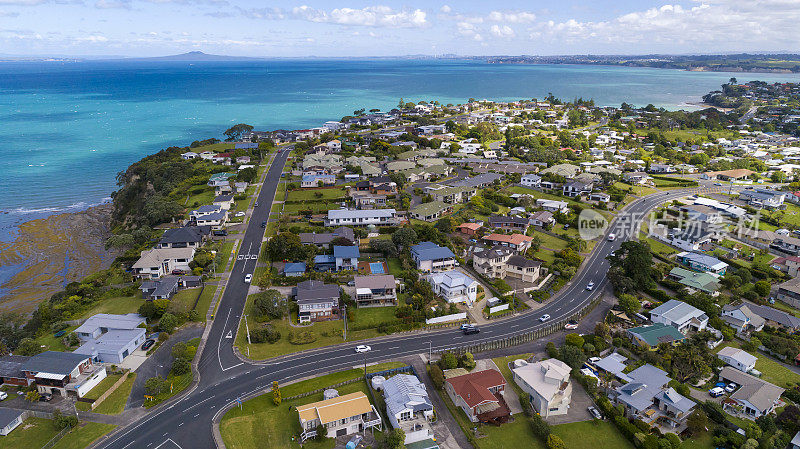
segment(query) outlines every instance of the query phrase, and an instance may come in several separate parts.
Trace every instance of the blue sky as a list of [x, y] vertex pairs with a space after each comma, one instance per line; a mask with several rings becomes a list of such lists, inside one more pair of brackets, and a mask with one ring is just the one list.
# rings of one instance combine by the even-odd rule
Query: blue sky
[[251, 56], [380, 56], [453, 53], [465, 55], [534, 54], [539, 55], [594, 53], [615, 54], [672, 53], [698, 53], [795, 50], [800, 47], [800, 0], [691, 0], [677, 1], [585, 0], [488, 2], [484, 1], [309, 1], [303, 2], [239, 0], [0, 0], [0, 55], [101, 55], [156, 56], [199, 50], [208, 53]]

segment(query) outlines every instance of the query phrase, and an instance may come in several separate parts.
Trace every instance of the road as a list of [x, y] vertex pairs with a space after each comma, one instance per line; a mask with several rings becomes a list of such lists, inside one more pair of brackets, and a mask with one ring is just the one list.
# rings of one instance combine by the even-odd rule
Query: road
[[[114, 434], [97, 446], [110, 449], [147, 448], [153, 449], [196, 448], [214, 448], [212, 421], [215, 414], [222, 408], [251, 393], [267, 389], [276, 380], [283, 383], [313, 375], [337, 371], [368, 362], [380, 362], [440, 349], [491, 341], [527, 332], [548, 325], [536, 319], [543, 314], [549, 314], [552, 321], [570, 317], [588, 303], [605, 288], [608, 281], [605, 275], [609, 268], [606, 256], [620, 246], [621, 242], [636, 234], [647, 212], [656, 206], [691, 193], [682, 189], [656, 193], [633, 202], [618, 214], [609, 231], [617, 235], [616, 241], [600, 240], [572, 281], [534, 314], [528, 313], [482, 326], [479, 334], [465, 336], [454, 329], [377, 338], [369, 342], [373, 350], [362, 355], [354, 352], [355, 342], [311, 350], [254, 364], [245, 363], [234, 355], [232, 346], [246, 298], [247, 286], [243, 281], [244, 275], [253, 271], [256, 260], [237, 260], [227, 288], [222, 299], [198, 367], [201, 374], [200, 383], [194, 391], [168, 406], [159, 409]], [[240, 254], [256, 254], [264, 235], [258, 218], [267, 216], [288, 152], [284, 151], [272, 164], [259, 197], [259, 204], [247, 229]], [[589, 282], [596, 284], [592, 292], [585, 289]]]

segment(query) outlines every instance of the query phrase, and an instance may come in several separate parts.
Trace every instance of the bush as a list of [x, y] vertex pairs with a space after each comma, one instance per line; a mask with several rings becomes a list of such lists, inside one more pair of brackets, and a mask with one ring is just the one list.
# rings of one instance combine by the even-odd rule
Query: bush
[[458, 361], [456, 357], [453, 353], [449, 352], [444, 352], [441, 357], [439, 361], [439, 365], [443, 370], [450, 369], [454, 369], [458, 367]]
[[445, 380], [443, 372], [439, 365], [434, 364], [430, 366], [429, 374], [432, 382], [435, 388], [439, 390], [443, 388]]
[[191, 364], [187, 359], [183, 358], [176, 358], [173, 362], [170, 372], [174, 375], [178, 376], [186, 374], [191, 371]]
[[464, 353], [459, 359], [459, 366], [464, 368], [468, 370], [471, 370], [475, 368], [476, 364], [473, 355], [469, 352]]
[[272, 326], [270, 326], [263, 328], [259, 328], [251, 330], [250, 334], [250, 338], [253, 343], [268, 343], [273, 344], [281, 339], [281, 333], [275, 330]]
[[66, 415], [62, 414], [58, 409], [53, 412], [53, 421], [56, 428], [60, 430], [61, 429], [70, 428], [74, 427], [78, 424], [78, 420], [77, 416], [71, 415]]
[[533, 414], [531, 417], [531, 427], [533, 432], [542, 442], [546, 442], [551, 432], [549, 424], [538, 414]]
[[547, 449], [566, 449], [566, 445], [561, 438], [554, 434], [550, 434], [547, 439]]
[[295, 345], [299, 345], [313, 343], [317, 338], [314, 332], [310, 330], [305, 330], [301, 331], [290, 331], [288, 338], [290, 343]]

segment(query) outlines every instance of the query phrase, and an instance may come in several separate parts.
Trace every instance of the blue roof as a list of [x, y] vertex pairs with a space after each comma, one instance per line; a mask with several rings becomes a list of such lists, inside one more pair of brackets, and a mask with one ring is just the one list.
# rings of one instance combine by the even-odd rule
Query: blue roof
[[331, 255], [316, 255], [314, 259], [315, 264], [335, 263], [335, 257]]
[[411, 247], [411, 252], [420, 260], [435, 260], [451, 258], [455, 258], [454, 253], [448, 248], [439, 246], [432, 242], [426, 241]]
[[356, 258], [360, 257], [360, 253], [357, 246], [334, 246], [333, 248], [334, 258]]
[[323, 175], [309, 174], [311, 175], [306, 175], [302, 176], [302, 181], [304, 182], [317, 180], [322, 179], [335, 179], [335, 175]]
[[284, 272], [287, 273], [304, 273], [306, 270], [306, 264], [303, 262], [299, 262], [297, 263], [286, 263], [284, 267]]

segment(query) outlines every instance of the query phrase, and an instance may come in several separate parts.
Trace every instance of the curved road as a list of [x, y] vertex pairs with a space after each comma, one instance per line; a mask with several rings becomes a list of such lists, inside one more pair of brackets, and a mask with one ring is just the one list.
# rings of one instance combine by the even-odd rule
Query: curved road
[[[254, 364], [245, 363], [234, 354], [232, 346], [246, 298], [247, 286], [243, 281], [244, 274], [253, 272], [255, 260], [237, 260], [220, 304], [198, 366], [201, 375], [198, 387], [177, 401], [160, 408], [136, 422], [116, 432], [97, 446], [112, 449], [136, 449], [215, 448], [211, 423], [217, 411], [247, 394], [268, 388], [274, 380], [283, 382], [349, 368], [364, 363], [364, 355], [354, 353], [354, 342], [311, 350]], [[435, 350], [485, 342], [520, 334], [546, 326], [551, 323], [540, 323], [537, 318], [546, 313], [555, 321], [572, 316], [603, 290], [607, 282], [606, 273], [609, 267], [605, 257], [624, 241], [637, 234], [645, 214], [662, 203], [693, 193], [699, 189], [682, 189], [656, 193], [633, 202], [620, 212], [611, 226], [618, 238], [611, 243], [605, 238], [597, 242], [593, 250], [571, 282], [535, 313], [526, 313], [488, 325], [483, 325], [479, 334], [465, 336], [453, 329], [379, 338], [370, 341], [373, 350], [367, 354], [369, 362], [384, 361]], [[267, 217], [289, 151], [283, 151], [275, 158], [259, 196], [259, 205], [254, 212], [253, 217]], [[256, 254], [264, 233], [258, 218], [250, 220], [239, 254]], [[591, 291], [584, 289], [589, 282], [594, 282], [595, 288]]]

